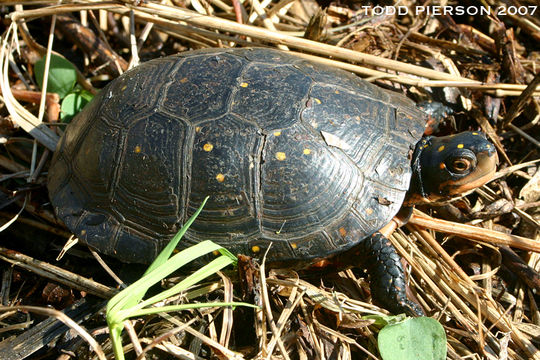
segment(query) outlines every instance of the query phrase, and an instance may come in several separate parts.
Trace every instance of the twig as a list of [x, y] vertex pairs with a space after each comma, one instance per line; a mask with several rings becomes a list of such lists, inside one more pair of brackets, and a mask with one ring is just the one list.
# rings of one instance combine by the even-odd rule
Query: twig
[[535, 252], [540, 252], [540, 243], [531, 239], [515, 235], [509, 235], [496, 231], [469, 225], [456, 223], [439, 219], [434, 219], [426, 215], [415, 209], [413, 215], [408, 223], [422, 227], [458, 236], [481, 242], [493, 243], [501, 245], [505, 245]]
[[536, 146], [540, 148], [540, 141], [539, 141], [522, 130], [518, 127], [511, 123], [510, 122], [507, 126], [515, 132], [529, 141]]
[[106, 299], [111, 298], [118, 290], [106, 286], [48, 263], [40, 261], [25, 255], [2, 247], [0, 247], [0, 259], [12, 264], [13, 264], [44, 277], [79, 290], [87, 292]]
[[21, 311], [25, 311], [37, 313], [42, 315], [54, 317], [62, 322], [78, 333], [83, 339], [88, 342], [93, 349], [100, 360], [106, 360], [106, 357], [101, 347], [97, 341], [84, 329], [69, 317], [62, 312], [54, 309], [41, 307], [31, 306], [14, 306], [10, 307], [0, 306], [0, 311], [11, 311], [16, 310]]
[[540, 83], [540, 72], [534, 78], [528, 85], [521, 95], [514, 101], [503, 120], [501, 126], [504, 127], [508, 126], [521, 112], [523, 108], [529, 100], [533, 95], [537, 88]]

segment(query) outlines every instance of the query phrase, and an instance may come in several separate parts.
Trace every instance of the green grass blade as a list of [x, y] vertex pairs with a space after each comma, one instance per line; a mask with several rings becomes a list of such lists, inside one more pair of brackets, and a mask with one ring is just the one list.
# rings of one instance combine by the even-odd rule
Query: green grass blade
[[[254, 306], [244, 303], [226, 303], [192, 304], [177, 305], [160, 308], [144, 308], [187, 289], [195, 284], [229, 265], [236, 263], [236, 257], [226, 249], [221, 246], [210, 241], [204, 241], [185, 249], [171, 257], [178, 243], [200, 212], [208, 199], [206, 197], [201, 206], [169, 243], [154, 262], [150, 266], [142, 277], [109, 300], [107, 308], [106, 316], [115, 355], [118, 360], [124, 360], [121, 336], [124, 327], [123, 322], [130, 317], [167, 311], [177, 311], [194, 307], [223, 306]], [[217, 252], [222, 254], [173, 287], [160, 293], [145, 301], [141, 301], [149, 288], [187, 264], [198, 258]]]
[[226, 257], [235, 257], [229, 252], [224, 250], [221, 246], [209, 241], [203, 241], [180, 252], [169, 259], [166, 263], [161, 265], [132, 284], [113, 297], [108, 304], [108, 311], [120, 310], [130, 306], [133, 306], [139, 302], [141, 298], [140, 296], [145, 293], [152, 286], [168, 276], [172, 273], [193, 260], [212, 252], [217, 251], [228, 255]]
[[182, 227], [178, 233], [173, 237], [167, 245], [160, 253], [158, 256], [146, 270], [145, 275], [149, 273], [153, 270], [160, 265], [165, 263], [170, 257], [176, 248], [179, 242], [183, 236], [198, 216], [202, 210], [206, 203], [209, 198], [210, 197], [206, 197], [203, 201], [201, 205], [197, 210]]
[[142, 302], [134, 307], [140, 309], [158, 302], [186, 290], [191, 286], [212, 275], [218, 271], [232, 263], [230, 259], [221, 255], [219, 258], [215, 259], [192, 274], [174, 286]]
[[[205, 205], [209, 197], [206, 197], [203, 201], [201, 205], [197, 210], [182, 227], [179, 232], [175, 235], [152, 263], [146, 270], [141, 279], [143, 281], [129, 290], [131, 294], [127, 297], [122, 296], [116, 297], [110, 300], [108, 305], [113, 309], [117, 306], [124, 308], [136, 305], [144, 296], [146, 292], [156, 282], [145, 284], [145, 276], [152, 272], [153, 270], [166, 263], [170, 256], [176, 248], [181, 239], [200, 213]], [[150, 277], [148, 281], [152, 282], [156, 278]], [[184, 265], [179, 264], [177, 269]]]

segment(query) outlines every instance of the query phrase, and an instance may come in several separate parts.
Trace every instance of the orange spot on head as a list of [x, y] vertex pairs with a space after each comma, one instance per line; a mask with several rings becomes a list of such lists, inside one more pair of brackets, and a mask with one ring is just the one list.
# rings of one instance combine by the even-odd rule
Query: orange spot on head
[[445, 169], [446, 165], [445, 167], [445, 163], [441, 162], [439, 165], [439, 166], [441, 170], [444, 169]]

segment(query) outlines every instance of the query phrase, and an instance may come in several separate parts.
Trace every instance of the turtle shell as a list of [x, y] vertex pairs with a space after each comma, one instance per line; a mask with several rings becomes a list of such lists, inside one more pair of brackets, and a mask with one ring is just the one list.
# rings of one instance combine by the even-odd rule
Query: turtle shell
[[149, 263], [201, 204], [205, 197], [210, 197], [203, 211], [180, 243], [183, 248], [209, 238], [235, 253], [260, 256], [272, 244], [266, 259], [271, 262], [310, 262], [347, 250], [387, 224], [400, 208], [411, 179], [410, 152], [423, 134], [425, 115], [406, 97], [377, 87], [347, 72], [316, 64], [280, 51], [265, 49], [214, 49], [188, 52], [147, 62], [111, 82], [70, 124], [58, 145], [50, 167], [48, 187], [51, 200], [57, 214], [80, 240], [101, 251], [127, 262]]

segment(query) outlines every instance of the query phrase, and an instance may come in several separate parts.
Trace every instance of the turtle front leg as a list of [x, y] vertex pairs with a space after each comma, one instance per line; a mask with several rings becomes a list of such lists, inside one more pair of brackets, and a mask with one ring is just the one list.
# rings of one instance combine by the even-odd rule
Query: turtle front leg
[[370, 287], [373, 299], [377, 303], [394, 314], [405, 313], [411, 316], [421, 316], [425, 315], [420, 306], [406, 297], [406, 286], [405, 273], [398, 254], [388, 238], [384, 236], [381, 232], [377, 232], [362, 242], [360, 252], [363, 258], [363, 265], [370, 277]]

